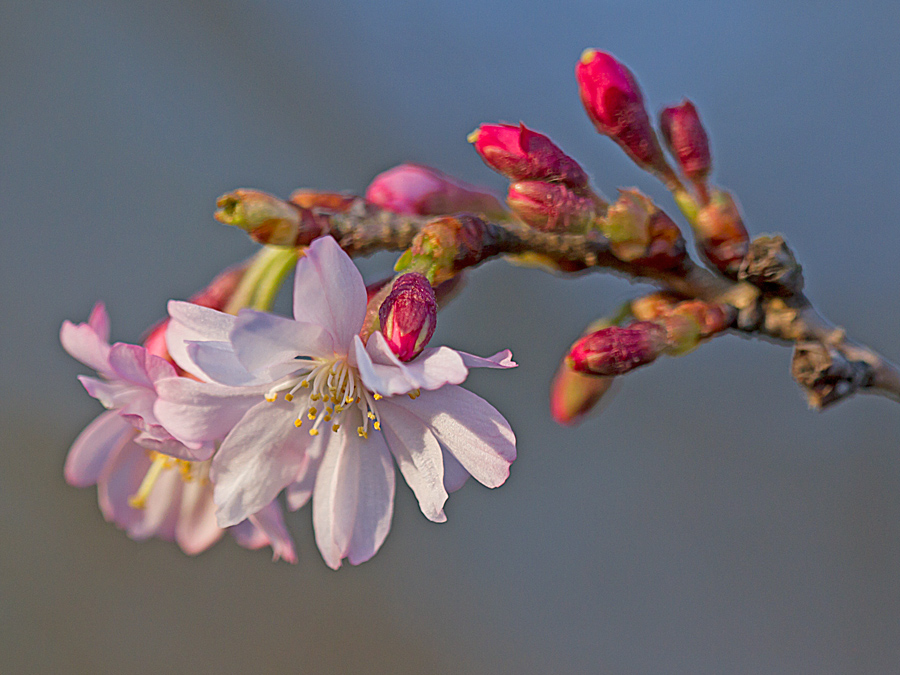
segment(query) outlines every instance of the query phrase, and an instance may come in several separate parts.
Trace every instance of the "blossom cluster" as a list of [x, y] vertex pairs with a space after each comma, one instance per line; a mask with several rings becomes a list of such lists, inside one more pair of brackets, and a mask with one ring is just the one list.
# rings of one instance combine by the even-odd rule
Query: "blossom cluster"
[[228, 530], [242, 547], [271, 546], [275, 559], [297, 560], [294, 544], [284, 522], [279, 496], [283, 492], [288, 508], [296, 511], [311, 499], [316, 543], [326, 563], [336, 570], [345, 558], [355, 565], [371, 558], [383, 544], [392, 519], [396, 466], [416, 496], [424, 517], [442, 523], [448, 494], [460, 488], [470, 476], [490, 488], [504, 484], [516, 454], [515, 437], [504, 417], [487, 402], [462, 387], [470, 368], [508, 368], [516, 366], [507, 350], [486, 359], [445, 347], [425, 348], [434, 328], [434, 294], [429, 285], [402, 274], [382, 308], [388, 334], [366, 328], [368, 293], [357, 268], [331, 236], [315, 240], [295, 265], [293, 319], [246, 307], [230, 314], [207, 303], [170, 301], [164, 344], [153, 338], [141, 345], [109, 343], [109, 319], [103, 306], [98, 304], [85, 324], [64, 323], [60, 335], [64, 349], [99, 375], [79, 378], [87, 391], [107, 408], [75, 441], [66, 460], [65, 476], [73, 486], [97, 485], [102, 513], [136, 539], [155, 537], [176, 541], [187, 554], [203, 552]]

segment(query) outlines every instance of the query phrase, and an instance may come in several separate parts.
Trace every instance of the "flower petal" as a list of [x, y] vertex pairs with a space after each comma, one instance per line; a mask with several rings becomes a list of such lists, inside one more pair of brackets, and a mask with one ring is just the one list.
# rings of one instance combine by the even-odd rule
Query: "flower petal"
[[463, 388], [453, 385], [448, 385], [437, 391], [423, 392], [415, 401], [398, 396], [390, 401], [410, 412], [429, 426], [437, 438], [471, 475], [488, 487], [496, 487], [504, 483], [509, 474], [509, 466], [516, 456], [515, 436], [507, 422], [499, 412], [483, 399]]
[[215, 485], [214, 498], [219, 508], [217, 515], [220, 526], [224, 527], [236, 524], [259, 511], [273, 500], [281, 490], [295, 479], [303, 465], [305, 455], [315, 440], [302, 430], [295, 428], [296, 407], [283, 400], [272, 402], [264, 401], [252, 407], [228, 435], [213, 459], [211, 477]]
[[388, 533], [392, 516], [395, 481], [394, 471], [389, 452], [381, 435], [373, 434], [366, 440], [349, 433], [334, 434], [328, 444], [318, 473], [313, 496], [313, 521], [316, 541], [325, 562], [333, 569], [338, 569], [346, 556], [353, 565], [370, 559], [380, 547]]
[[444, 472], [443, 483], [445, 488], [448, 493], [454, 492], [461, 488], [471, 476], [452, 454], [442, 447], [442, 452]]
[[106, 520], [114, 523], [119, 527], [127, 530], [143, 517], [141, 511], [133, 508], [129, 503], [129, 498], [136, 493], [151, 464], [148, 454], [143, 448], [129, 441], [125, 443], [114, 452], [104, 467], [97, 481], [99, 506]]
[[108, 411], [103, 413], [90, 423], [78, 436], [71, 447], [66, 458], [64, 472], [66, 481], [71, 485], [78, 487], [86, 487], [96, 483], [104, 466], [114, 451], [128, 441], [135, 432], [132, 426], [114, 411]]
[[252, 310], [241, 310], [230, 336], [237, 358], [251, 372], [264, 371], [274, 365], [293, 363], [296, 370], [296, 356], [331, 357], [334, 352], [334, 345], [330, 335], [320, 324], [295, 321], [269, 313]]
[[349, 350], [353, 337], [361, 330], [366, 310], [366, 291], [362, 277], [350, 258], [331, 236], [316, 239], [307, 250], [306, 255], [298, 261], [295, 277], [293, 306], [295, 320], [302, 322], [316, 324], [325, 328], [334, 339], [334, 349], [339, 352]]
[[517, 367], [518, 364], [512, 360], [512, 354], [510, 350], [506, 349], [499, 352], [489, 357], [481, 357], [460, 351], [457, 352], [462, 359], [467, 368], [510, 368]]
[[212, 498], [212, 490], [209, 484], [199, 480], [194, 480], [183, 484], [182, 490], [180, 512], [175, 529], [175, 540], [183, 551], [188, 555], [196, 555], [206, 550], [219, 540], [225, 530], [218, 527], [215, 514], [215, 505]]
[[448, 496], [444, 483], [444, 468], [441, 448], [436, 438], [420, 419], [386, 399], [378, 404], [378, 412], [384, 436], [402, 474], [416, 496], [423, 514], [434, 522], [446, 522], [446, 516], [442, 510]]
[[286, 491], [286, 498], [288, 509], [292, 511], [298, 510], [304, 506], [312, 495], [318, 470], [322, 457], [311, 457], [307, 455], [307, 461], [304, 466], [300, 471], [294, 482], [287, 486]]
[[137, 512], [141, 515], [127, 527], [128, 535], [134, 539], [140, 541], [153, 537], [157, 537], [167, 541], [174, 541], [177, 525], [181, 511], [182, 490], [184, 483], [177, 470], [168, 469], [162, 471], [153, 486], [146, 499], [146, 505]]
[[195, 341], [209, 341], [228, 342], [230, 333], [234, 325], [235, 317], [231, 315], [187, 302], [171, 300], [168, 304], [168, 311], [171, 317], [166, 332], [166, 342], [170, 356], [181, 368], [204, 380], [209, 379], [192, 360], [187, 352], [187, 343]]
[[[354, 339], [355, 352], [363, 380], [370, 388], [383, 395], [393, 395], [407, 393], [415, 389], [435, 390], [447, 384], [458, 384], [465, 381], [468, 371], [461, 356], [454, 350], [446, 347], [424, 350], [418, 357], [406, 363], [400, 362], [390, 349], [386, 339], [380, 331], [376, 331], [370, 337], [365, 346], [365, 354], [370, 357], [372, 367], [363, 372], [363, 364], [366, 360], [356, 342], [359, 338]], [[367, 375], [371, 381], [366, 380]]]
[[286, 527], [281, 508], [277, 501], [273, 501], [254, 515], [250, 516], [249, 520], [264, 533], [273, 551], [273, 562], [282, 559], [292, 564], [296, 564], [298, 560], [293, 541]]
[[167, 361], [148, 352], [144, 347], [123, 343], [117, 343], [111, 347], [109, 354], [109, 363], [118, 378], [139, 386], [152, 390], [154, 386], [155, 381], [167, 377], [173, 377], [177, 375], [175, 368]]
[[154, 414], [159, 421], [175, 438], [184, 443], [195, 445], [202, 442], [223, 439], [241, 419], [249, 409], [260, 402], [264, 392], [262, 388], [239, 388], [197, 381], [184, 377], [175, 377], [157, 382], [158, 399], [154, 405]]
[[185, 345], [185, 353], [193, 365], [204, 376], [203, 380], [229, 386], [252, 386], [272, 381], [268, 379], [262, 379], [251, 373], [247, 369], [238, 359], [231, 344], [223, 341], [187, 341]]
[[63, 347], [71, 356], [101, 374], [106, 376], [110, 371], [108, 359], [110, 348], [108, 343], [109, 327], [109, 321], [102, 303], [98, 303], [94, 308], [88, 323], [75, 324], [67, 320], [63, 322], [60, 332], [60, 340]]

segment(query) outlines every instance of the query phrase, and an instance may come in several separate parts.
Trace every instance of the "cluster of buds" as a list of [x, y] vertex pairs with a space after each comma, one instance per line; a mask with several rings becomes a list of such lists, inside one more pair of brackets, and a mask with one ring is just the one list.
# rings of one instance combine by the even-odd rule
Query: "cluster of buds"
[[675, 268], [682, 264], [686, 258], [685, 242], [676, 223], [653, 203], [651, 199], [636, 190], [620, 190], [619, 199], [610, 206], [605, 217], [598, 221], [597, 226], [609, 240], [611, 250], [619, 259], [664, 270]]
[[368, 202], [383, 209], [401, 214], [422, 215], [443, 215], [464, 212], [482, 213], [489, 217], [503, 217], [506, 212], [499, 200], [488, 191], [466, 183], [432, 168], [415, 164], [402, 164], [376, 176], [366, 190], [365, 197]]
[[511, 181], [506, 203], [521, 220], [530, 226], [543, 231], [562, 232], [582, 232], [588, 229], [596, 218], [604, 213], [607, 203], [591, 190], [587, 174], [577, 162], [563, 151], [546, 136], [528, 128], [523, 124], [483, 124], [467, 137], [487, 165]]

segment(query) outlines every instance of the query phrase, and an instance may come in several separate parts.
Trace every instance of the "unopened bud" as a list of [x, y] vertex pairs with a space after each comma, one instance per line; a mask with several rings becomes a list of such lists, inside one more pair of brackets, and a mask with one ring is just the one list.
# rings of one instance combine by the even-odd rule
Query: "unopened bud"
[[589, 182], [588, 176], [579, 164], [565, 153], [546, 136], [529, 129], [525, 125], [495, 124], [483, 124], [469, 135], [468, 139], [488, 166], [511, 180], [534, 180], [560, 182], [576, 190], [586, 189]]
[[664, 212], [658, 210], [651, 215], [648, 228], [650, 240], [645, 253], [633, 262], [660, 270], [669, 270], [681, 266], [686, 258], [686, 243], [677, 224]]
[[570, 367], [579, 372], [607, 376], [620, 375], [653, 361], [662, 353], [666, 346], [666, 330], [655, 322], [635, 322], [624, 328], [615, 326], [599, 330], [584, 337], [573, 345], [566, 359]]
[[598, 221], [598, 225], [605, 236], [609, 239], [612, 252], [621, 260], [632, 261], [645, 255], [651, 239], [650, 226], [653, 214], [658, 210], [650, 199], [636, 190], [620, 190], [619, 199], [610, 206], [604, 219]]
[[701, 208], [697, 216], [696, 229], [698, 237], [698, 246], [709, 261], [724, 274], [732, 277], [736, 275], [749, 248], [749, 238], [736, 203], [730, 194], [721, 190], [713, 190], [708, 204]]
[[311, 209], [315, 208], [337, 213], [346, 212], [360, 199], [356, 196], [348, 193], [341, 193], [323, 192], [306, 189], [297, 189], [290, 196], [290, 202], [305, 209]]
[[463, 269], [473, 266], [500, 251], [505, 230], [471, 214], [460, 214], [453, 216], [445, 216], [436, 218], [422, 226], [409, 247], [396, 262], [394, 269], [398, 272], [422, 272], [436, 286], [450, 279]]
[[499, 200], [491, 193], [456, 179], [435, 169], [415, 164], [402, 164], [377, 175], [366, 190], [366, 200], [379, 207], [396, 213], [418, 215], [444, 215], [466, 211], [497, 215], [506, 212]]
[[665, 108], [660, 114], [660, 125], [665, 143], [676, 159], [684, 175], [693, 181], [703, 181], [710, 171], [711, 161], [708, 138], [695, 107], [688, 99], [679, 105]]
[[585, 415], [593, 409], [610, 388], [615, 380], [611, 377], [584, 374], [576, 371], [563, 362], [560, 366], [553, 380], [550, 390], [550, 408], [551, 414], [556, 422], [563, 425], [575, 425], [581, 422]]
[[214, 215], [220, 222], [238, 227], [244, 230], [254, 239], [262, 243], [277, 245], [296, 245], [303, 220], [303, 211], [295, 205], [263, 192], [250, 189], [239, 189], [220, 197], [217, 201], [218, 210]]
[[627, 68], [610, 54], [589, 48], [582, 55], [576, 67], [576, 76], [582, 101], [586, 111], [599, 133], [608, 136], [618, 143], [641, 167], [663, 173], [672, 173], [665, 159], [645, 108], [642, 94], [634, 76]]
[[509, 207], [527, 224], [539, 230], [551, 232], [583, 232], [601, 212], [602, 207], [590, 196], [578, 194], [563, 184], [537, 181], [521, 181], [510, 184], [507, 200]]
[[401, 361], [409, 361], [422, 352], [435, 330], [437, 309], [434, 291], [425, 276], [417, 273], [410, 273], [399, 276], [395, 282], [391, 291], [379, 309], [379, 318], [382, 332], [392, 350]]

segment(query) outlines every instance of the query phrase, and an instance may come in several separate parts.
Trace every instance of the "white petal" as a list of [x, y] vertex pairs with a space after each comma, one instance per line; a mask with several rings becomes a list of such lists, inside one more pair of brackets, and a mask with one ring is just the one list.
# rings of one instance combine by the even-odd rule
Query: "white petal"
[[106, 338], [98, 334], [94, 327], [87, 323], [75, 324], [69, 321], [64, 321], [60, 331], [60, 340], [63, 347], [71, 356], [104, 376], [108, 376], [111, 372], [109, 364], [109, 356], [110, 346]]
[[[370, 388], [383, 395], [392, 395], [406, 393], [415, 389], [433, 390], [448, 384], [458, 384], [465, 381], [468, 371], [460, 355], [452, 349], [445, 347], [424, 350], [417, 358], [405, 363], [401, 362], [391, 350], [384, 336], [379, 330], [370, 336], [365, 348], [365, 354], [369, 356], [372, 366], [364, 371], [362, 365], [366, 360], [355, 343], [355, 352], [363, 380]], [[367, 375], [372, 382], [366, 381]]]
[[457, 352], [462, 359], [467, 368], [504, 368], [502, 369], [517, 367], [518, 364], [512, 360], [512, 354], [510, 350], [506, 349], [499, 352], [489, 357], [481, 357], [464, 352]]
[[390, 401], [405, 409], [423, 421], [446, 448], [476, 480], [489, 487], [496, 487], [504, 483], [509, 474], [509, 467], [516, 455], [515, 436], [507, 422], [499, 412], [485, 400], [458, 386], [448, 385], [435, 392], [424, 392], [414, 400], [398, 396]]
[[[307, 462], [300, 470], [294, 482], [289, 485], [286, 489], [286, 500], [289, 510], [295, 511], [303, 507], [312, 495], [318, 470], [322, 457], [311, 457], [307, 455]], [[332, 440], [338, 440], [334, 438]]]
[[168, 310], [172, 319], [166, 330], [166, 340], [169, 354], [180, 367], [203, 380], [209, 379], [190, 358], [187, 352], [187, 343], [195, 341], [207, 341], [228, 342], [230, 333], [235, 321], [234, 316], [187, 302], [173, 300], [168, 303]]
[[250, 409], [225, 439], [213, 459], [211, 477], [215, 485], [214, 497], [219, 509], [217, 515], [220, 526], [224, 527], [236, 524], [255, 513], [274, 500], [278, 493], [295, 479], [303, 465], [305, 453], [314, 440], [305, 430], [295, 428], [293, 423], [297, 413], [297, 407], [282, 400], [272, 402], [263, 401]]
[[442, 452], [444, 472], [443, 484], [448, 493], [454, 492], [461, 488], [471, 476], [453, 455], [448, 452], [444, 447], [441, 447]]
[[223, 439], [251, 407], [263, 400], [263, 390], [238, 388], [197, 381], [182, 376], [158, 381], [157, 386], [158, 398], [154, 406], [154, 416], [178, 440], [188, 445]]
[[423, 422], [405, 410], [390, 403], [388, 398], [378, 403], [378, 411], [382, 429], [389, 448], [395, 459], [399, 468], [407, 483], [413, 491], [425, 516], [435, 522], [446, 522], [446, 517], [442, 509], [448, 497], [444, 484], [444, 471], [441, 447], [436, 438]]
[[294, 361], [297, 356], [330, 357], [334, 352], [334, 346], [330, 334], [320, 325], [312, 323], [304, 323], [267, 313], [253, 310], [241, 310], [231, 334], [231, 341], [238, 359], [251, 372], [263, 371], [274, 365]]
[[361, 330], [366, 310], [366, 290], [361, 275], [351, 260], [331, 236], [316, 239], [307, 250], [306, 255], [298, 261], [295, 277], [293, 307], [296, 321], [316, 324], [325, 328], [334, 338], [334, 348], [339, 352], [349, 349], [353, 336]]
[[395, 484], [393, 464], [381, 434], [371, 432], [368, 439], [362, 439], [350, 433], [334, 434], [339, 442], [329, 442], [318, 473], [313, 496], [313, 519], [316, 541], [326, 563], [334, 569], [340, 568], [344, 556], [354, 565], [368, 560], [380, 548], [390, 528]]
[[119, 378], [139, 386], [152, 390], [155, 381], [167, 377], [173, 377], [177, 375], [175, 368], [167, 361], [148, 352], [144, 347], [123, 343], [117, 343], [111, 347], [109, 355], [109, 363]]
[[85, 487], [95, 484], [112, 453], [130, 439], [136, 433], [132, 426], [115, 411], [107, 411], [96, 418], [81, 432], [72, 445], [66, 458], [64, 473], [67, 483], [77, 487]]
[[270, 379], [262, 379], [251, 373], [247, 369], [239, 360], [230, 343], [218, 341], [189, 341], [184, 344], [186, 354], [196, 370], [203, 374], [203, 380], [230, 386], [253, 386], [273, 381]]

